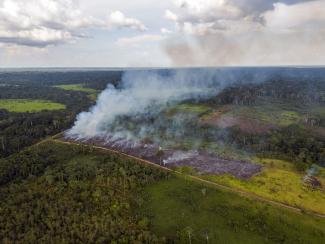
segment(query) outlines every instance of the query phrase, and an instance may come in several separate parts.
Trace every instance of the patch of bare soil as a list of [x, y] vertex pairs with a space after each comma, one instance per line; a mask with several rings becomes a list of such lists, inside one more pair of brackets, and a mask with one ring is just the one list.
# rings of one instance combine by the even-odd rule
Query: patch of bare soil
[[189, 166], [196, 170], [199, 174], [215, 174], [219, 175], [224, 174], [229, 174], [242, 179], [247, 179], [255, 175], [261, 171], [262, 167], [259, 165], [245, 161], [223, 159], [213, 154], [209, 154], [205, 152], [192, 150], [188, 151], [183, 151], [171, 149], [161, 149], [158, 145], [152, 144], [147, 144], [143, 142], [137, 142], [113, 136], [107, 136], [100, 138], [83, 139], [71, 138], [63, 138], [64, 140], [69, 141], [80, 142], [94, 145], [114, 150], [158, 164], [170, 168], [186, 166]]

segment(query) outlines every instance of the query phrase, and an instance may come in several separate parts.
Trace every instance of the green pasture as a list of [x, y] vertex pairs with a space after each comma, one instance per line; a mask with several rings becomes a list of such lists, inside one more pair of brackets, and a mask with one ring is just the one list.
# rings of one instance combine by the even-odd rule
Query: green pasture
[[71, 84], [67, 85], [60, 85], [54, 86], [54, 87], [66, 90], [77, 91], [79, 91], [84, 92], [89, 94], [88, 97], [93, 100], [96, 101], [98, 93], [98, 91], [94, 89], [90, 88], [85, 88], [83, 84]]
[[304, 116], [295, 111], [287, 110], [282, 109], [276, 106], [232, 106], [230, 111], [226, 114], [229, 114], [235, 116], [241, 116], [250, 118], [263, 121], [277, 126], [289, 126], [287, 125], [298, 123], [303, 117]]
[[[215, 108], [214, 111], [220, 113], [220, 116], [229, 115], [227, 116], [240, 117], [254, 119], [277, 126], [281, 127], [285, 127], [294, 124], [301, 124], [306, 117], [325, 118], [325, 111], [324, 107], [320, 106], [310, 106], [296, 107], [289, 104], [277, 103], [267, 103], [269, 104], [264, 104], [252, 106], [238, 105], [227, 105]], [[201, 118], [202, 122], [203, 121], [210, 118], [215, 113], [205, 113]]]
[[193, 114], [198, 115], [204, 114], [212, 110], [211, 107], [205, 105], [197, 104], [183, 103], [185, 104], [180, 104], [166, 111], [166, 113], [168, 116], [172, 116], [178, 113], [189, 113]]
[[10, 112], [15, 112], [19, 113], [26, 112], [39, 112], [45, 110], [59, 110], [67, 108], [64, 104], [58, 103], [53, 102], [45, 100], [41, 100], [21, 99], [0, 99], [0, 109], [4, 109], [9, 111]]
[[177, 240], [176, 243], [296, 243], [321, 243], [325, 236], [325, 221], [314, 217], [299, 214], [264, 203], [212, 188], [200, 183], [195, 182], [190, 179], [174, 177], [172, 179], [161, 181], [146, 188], [147, 198], [142, 209], [146, 213], [151, 217], [151, 228], [155, 233], [173, 240]]
[[[303, 180], [304, 173], [300, 173], [296, 171], [292, 163], [286, 161], [273, 159], [255, 159], [256, 162], [263, 165], [264, 167], [263, 171], [259, 174], [247, 180], [241, 180], [229, 175], [222, 175], [220, 176], [214, 175], [203, 177], [211, 181], [238, 189], [253, 193], [264, 198], [280, 202], [306, 210], [325, 214], [325, 194], [324, 189], [313, 189], [303, 184]], [[324, 186], [325, 183], [325, 179], [320, 174], [318, 178]]]

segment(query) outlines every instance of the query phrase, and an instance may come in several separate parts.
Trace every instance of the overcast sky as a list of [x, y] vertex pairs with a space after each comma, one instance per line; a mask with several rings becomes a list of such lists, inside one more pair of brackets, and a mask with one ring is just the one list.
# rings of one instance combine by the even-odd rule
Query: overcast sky
[[98, 67], [189, 66], [245, 66], [268, 65], [325, 65], [325, 0], [117, 0], [0, 0], [0, 67]]

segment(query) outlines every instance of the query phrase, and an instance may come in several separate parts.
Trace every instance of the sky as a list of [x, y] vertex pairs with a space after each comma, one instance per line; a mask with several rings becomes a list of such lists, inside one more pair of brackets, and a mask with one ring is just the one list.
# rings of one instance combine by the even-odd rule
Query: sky
[[325, 0], [131, 0], [19, 0], [0, 0], [0, 67], [173, 67], [216, 66], [267, 66], [296, 65], [325, 65]]

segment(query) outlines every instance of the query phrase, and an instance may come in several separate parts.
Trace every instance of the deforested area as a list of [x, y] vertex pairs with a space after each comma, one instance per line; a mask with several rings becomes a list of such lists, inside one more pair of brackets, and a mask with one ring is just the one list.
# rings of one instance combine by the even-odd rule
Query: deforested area
[[[109, 71], [86, 71], [33, 71], [30, 77], [23, 71], [5, 75], [8, 81], [0, 83], [7, 89], [0, 90], [2, 108], [0, 116], [0, 152], [0, 243], [36, 243], [40, 242], [69, 243], [295, 243], [321, 243], [325, 236], [324, 229], [325, 200], [324, 187], [324, 84], [325, 71], [321, 68], [200, 68], [196, 69], [164, 69]], [[91, 82], [90, 78], [98, 75], [102, 78]], [[57, 75], [58, 81], [51, 80]]]
[[324, 221], [320, 218], [302, 214], [247, 198], [166, 172], [127, 158], [88, 146], [69, 145], [58, 142], [48, 141], [25, 150], [1, 161], [0, 194], [1, 198], [0, 207], [0, 242], [5, 243], [53, 242], [104, 243], [110, 242], [123, 243], [186, 243], [190, 232], [192, 243], [203, 243], [207, 238], [213, 243], [224, 241], [230, 243], [245, 242], [249, 243], [253, 240], [260, 243], [304, 243], [308, 242], [319, 243], [324, 239]]
[[[211, 181], [249, 192], [270, 200], [276, 201], [308, 211], [325, 214], [324, 181], [324, 111], [325, 93], [324, 70], [320, 68], [233, 68], [215, 69], [198, 69], [128, 71], [123, 74], [121, 82], [116, 86], [109, 85], [99, 96], [96, 105], [87, 112], [79, 113], [74, 125], [61, 139], [68, 141], [104, 147], [137, 157], [177, 171], [189, 173]], [[308, 172], [314, 172], [311, 176]]]
[[258, 244], [263, 243], [286, 244], [325, 244], [325, 0], [140, 0], [124, 1], [102, 0], [0, 0], [0, 244], [42, 244], [150, 244], [155, 243], [178, 244]]

